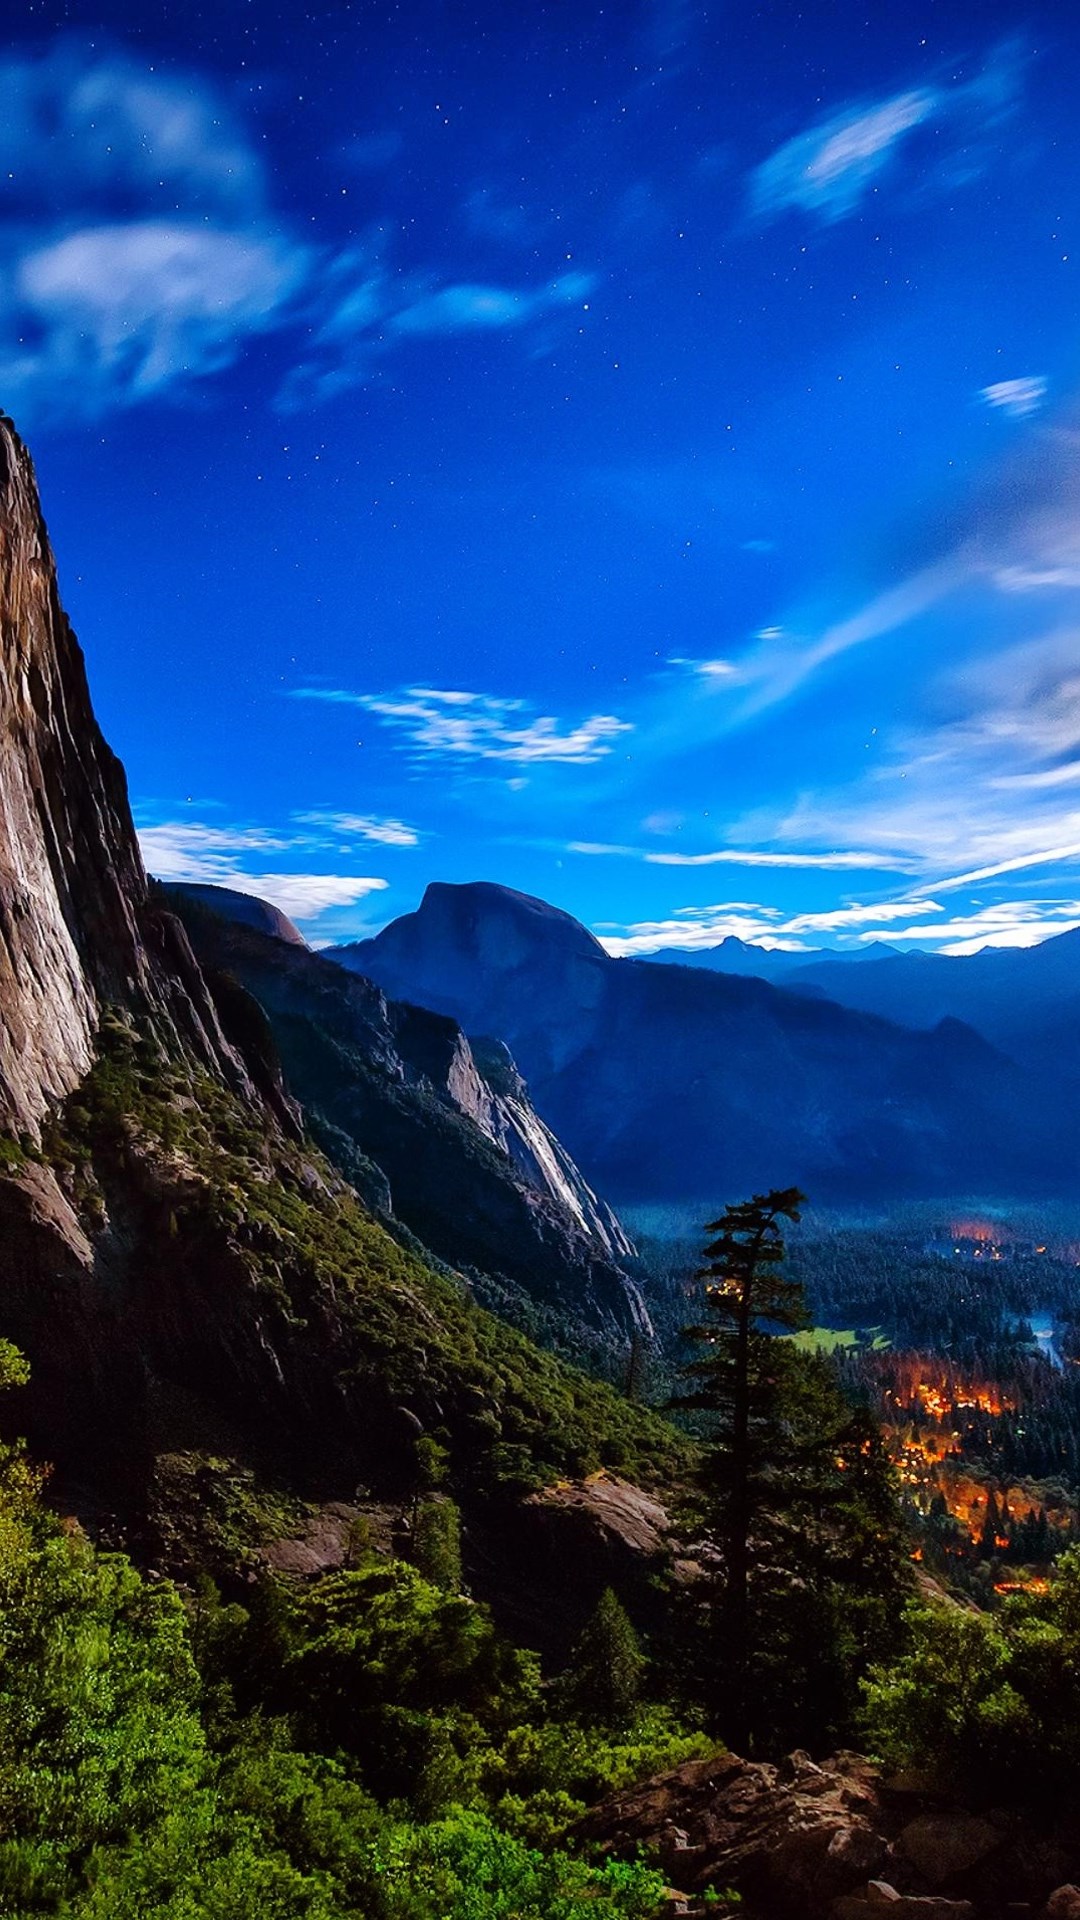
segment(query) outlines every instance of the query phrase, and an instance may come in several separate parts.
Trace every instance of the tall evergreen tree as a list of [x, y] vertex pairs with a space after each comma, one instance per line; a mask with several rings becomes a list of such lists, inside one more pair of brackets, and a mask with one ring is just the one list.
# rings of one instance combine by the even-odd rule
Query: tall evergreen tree
[[748, 1672], [749, 1662], [749, 1579], [751, 1536], [755, 1520], [775, 1476], [783, 1370], [775, 1350], [774, 1332], [805, 1326], [807, 1315], [802, 1288], [780, 1274], [784, 1251], [781, 1221], [798, 1221], [805, 1196], [796, 1188], [771, 1191], [730, 1207], [704, 1230], [711, 1235], [697, 1279], [703, 1282], [707, 1321], [685, 1330], [705, 1351], [685, 1370], [696, 1384], [677, 1404], [704, 1409], [712, 1416], [713, 1444], [709, 1459], [709, 1500], [723, 1558], [724, 1586], [721, 1622], [730, 1741], [744, 1750], [749, 1742]]
[[717, 1574], [710, 1584], [711, 1691], [723, 1735], [736, 1749], [842, 1735], [855, 1705], [857, 1676], [869, 1659], [885, 1657], [897, 1627], [905, 1581], [902, 1536], [893, 1471], [873, 1419], [841, 1393], [834, 1365], [777, 1336], [797, 1330], [809, 1320], [802, 1287], [782, 1274], [784, 1222], [798, 1220], [804, 1196], [786, 1188], [731, 1207], [706, 1230], [714, 1235], [703, 1255], [704, 1320], [686, 1331], [701, 1347], [688, 1370], [693, 1385], [678, 1403], [707, 1413], [712, 1443], [706, 1451], [702, 1487], [705, 1533], [716, 1554]]
[[605, 1590], [574, 1648], [563, 1690], [569, 1708], [585, 1722], [615, 1731], [627, 1727], [633, 1720], [639, 1703], [641, 1679], [645, 1662], [632, 1622], [612, 1589]]

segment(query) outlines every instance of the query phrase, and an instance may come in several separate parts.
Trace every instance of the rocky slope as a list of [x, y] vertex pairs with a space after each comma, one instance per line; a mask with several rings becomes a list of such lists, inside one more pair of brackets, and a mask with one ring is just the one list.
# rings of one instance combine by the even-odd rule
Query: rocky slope
[[618, 1795], [590, 1812], [578, 1831], [581, 1838], [607, 1851], [632, 1857], [642, 1846], [659, 1861], [686, 1898], [682, 1911], [707, 1914], [711, 1909], [694, 1898], [710, 1887], [735, 1889], [747, 1920], [871, 1920], [890, 1912], [898, 1920], [1000, 1920], [1005, 1914], [1067, 1916], [1079, 1911], [1063, 1898], [1080, 1866], [1074, 1833], [1040, 1834], [1017, 1818], [997, 1811], [984, 1818], [934, 1795], [919, 1780], [889, 1780], [861, 1756], [845, 1752], [818, 1764], [799, 1751], [777, 1765], [748, 1762], [726, 1752], [694, 1762]]
[[753, 978], [609, 957], [587, 931], [563, 913], [506, 889], [482, 884], [429, 887], [419, 911], [395, 921], [372, 940], [332, 951], [339, 964], [364, 972], [392, 993], [454, 1016], [468, 1032], [498, 1033], [526, 1073], [535, 1104], [590, 1179], [621, 1202], [651, 1198], [713, 1204], [718, 1196], [794, 1180], [821, 1202], [956, 1194], [1070, 1191], [1080, 1167], [1076, 1128], [1042, 1082], [955, 1019], [925, 1033]]
[[592, 1191], [561, 1144], [537, 1116], [511, 1057], [497, 1042], [472, 1047], [455, 1021], [386, 999], [381, 989], [297, 944], [285, 943], [235, 919], [231, 900], [220, 902], [209, 887], [198, 901], [177, 899], [195, 949], [212, 978], [228, 972], [266, 1009], [288, 1082], [331, 1157], [382, 1212], [395, 1214], [441, 1259], [503, 1278], [570, 1319], [615, 1332], [649, 1327], [637, 1289], [617, 1263], [633, 1255], [631, 1243], [613, 1211]]

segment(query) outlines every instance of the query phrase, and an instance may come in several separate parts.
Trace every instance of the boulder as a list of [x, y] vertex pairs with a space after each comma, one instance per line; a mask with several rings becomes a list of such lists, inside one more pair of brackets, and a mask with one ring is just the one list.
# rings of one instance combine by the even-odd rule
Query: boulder
[[833, 1907], [831, 1920], [887, 1920], [929, 1920], [974, 1920], [975, 1910], [969, 1901], [958, 1901], [938, 1896], [903, 1895], [887, 1882], [871, 1881], [861, 1892], [841, 1897]]
[[946, 1887], [968, 1873], [1002, 1845], [1002, 1834], [986, 1821], [964, 1813], [943, 1812], [920, 1815], [904, 1827], [897, 1841], [897, 1851], [934, 1890]]
[[1080, 1887], [1070, 1883], [1058, 1887], [1048, 1898], [1044, 1911], [1045, 1920], [1080, 1920]]

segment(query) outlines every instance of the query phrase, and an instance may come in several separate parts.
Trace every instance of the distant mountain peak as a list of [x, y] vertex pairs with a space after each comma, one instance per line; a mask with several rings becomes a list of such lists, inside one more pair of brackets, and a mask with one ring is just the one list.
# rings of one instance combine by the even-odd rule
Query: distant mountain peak
[[269, 901], [261, 897], [218, 885], [187, 882], [169, 882], [167, 890], [182, 899], [204, 907], [235, 923], [247, 926], [292, 945], [307, 946], [307, 941], [289, 917]]
[[498, 883], [483, 880], [463, 883], [431, 882], [426, 888], [415, 917], [429, 923], [435, 920], [463, 927], [469, 923], [475, 926], [498, 924], [515, 927], [526, 936], [548, 940], [557, 937], [583, 951], [602, 956], [605, 950], [591, 933], [568, 912], [540, 899]]

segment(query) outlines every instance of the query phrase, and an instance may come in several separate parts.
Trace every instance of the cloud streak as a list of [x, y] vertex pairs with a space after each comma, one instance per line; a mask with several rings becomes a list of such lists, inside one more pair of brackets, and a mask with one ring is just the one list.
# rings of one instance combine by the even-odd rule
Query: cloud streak
[[839, 871], [903, 871], [906, 864], [893, 858], [884, 859], [880, 853], [856, 850], [821, 852], [804, 852], [780, 849], [726, 848], [697, 853], [662, 851], [625, 845], [576, 841], [568, 843], [567, 852], [596, 857], [606, 856], [636, 859], [650, 865], [684, 868], [709, 867], [727, 865], [750, 868]]
[[299, 688], [291, 691], [291, 698], [360, 708], [375, 715], [382, 725], [402, 738], [407, 748], [421, 760], [440, 759], [501, 762], [523, 765], [545, 764], [587, 765], [609, 756], [617, 740], [631, 730], [630, 723], [612, 715], [597, 714], [569, 727], [552, 716], [532, 715], [529, 703], [520, 699], [505, 699], [465, 690], [408, 687], [392, 693], [363, 694], [341, 689]]
[[412, 848], [419, 844], [421, 836], [418, 830], [397, 819], [385, 819], [350, 813], [326, 811], [296, 813], [293, 817], [298, 824], [311, 826], [329, 831], [340, 839], [354, 839], [386, 846]]
[[1048, 383], [1044, 377], [1016, 377], [995, 382], [981, 389], [980, 396], [991, 407], [1005, 412], [1011, 419], [1025, 419], [1036, 413], [1044, 402], [1047, 395]]
[[788, 139], [754, 170], [749, 181], [748, 205], [751, 218], [767, 223], [789, 212], [809, 214], [825, 225], [835, 224], [855, 214], [870, 195], [877, 192], [919, 130], [933, 130], [940, 147], [938, 166], [943, 183], [956, 184], [956, 170], [946, 164], [963, 150], [962, 178], [980, 170], [977, 151], [991, 130], [1010, 114], [1017, 95], [1021, 67], [1016, 47], [1008, 44], [993, 51], [982, 72], [971, 80], [904, 89], [876, 100], [850, 104]]
[[299, 920], [315, 918], [333, 908], [347, 907], [375, 892], [384, 891], [389, 883], [382, 877], [303, 872], [268, 871], [251, 873], [244, 863], [248, 856], [270, 857], [299, 843], [257, 827], [224, 828], [191, 821], [166, 821], [140, 828], [138, 836], [147, 870], [160, 880], [222, 886], [269, 900], [289, 916]]

